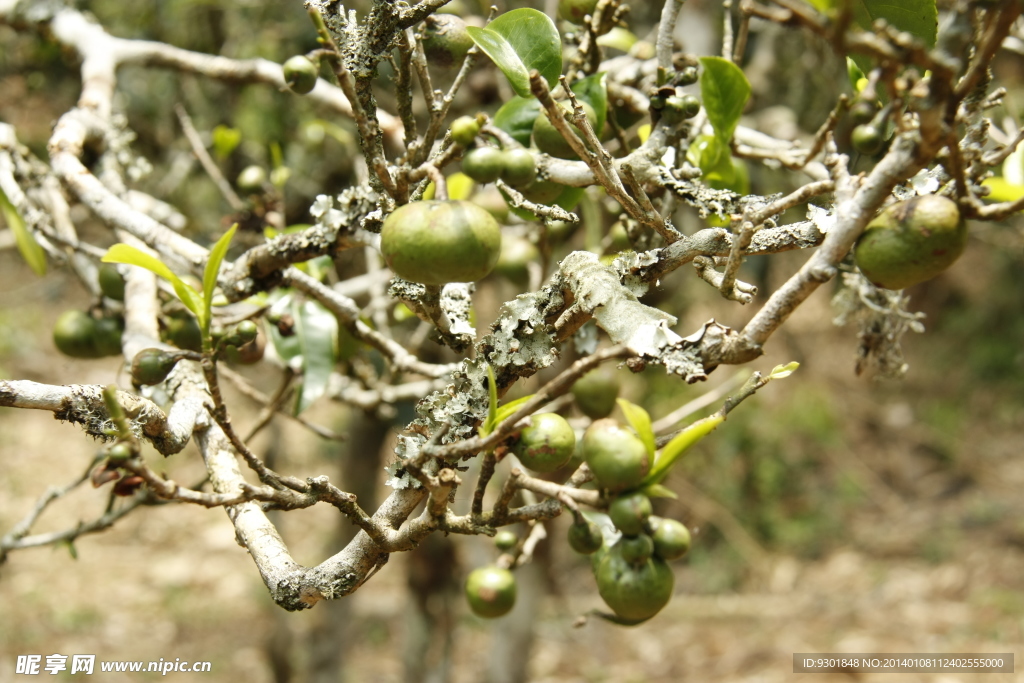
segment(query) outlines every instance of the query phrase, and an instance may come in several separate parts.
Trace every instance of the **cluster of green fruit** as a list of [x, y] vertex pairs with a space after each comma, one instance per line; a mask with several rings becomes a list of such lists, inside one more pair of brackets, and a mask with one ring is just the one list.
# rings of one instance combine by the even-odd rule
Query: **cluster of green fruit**
[[[96, 317], [87, 312], [76, 310], [65, 311], [58, 319], [53, 330], [53, 340], [59, 351], [72, 358], [96, 358], [119, 355], [121, 351], [121, 344], [124, 321], [120, 315], [106, 314]], [[98, 285], [104, 297], [123, 302], [125, 293], [125, 281], [113, 264], [102, 264], [98, 270]]]

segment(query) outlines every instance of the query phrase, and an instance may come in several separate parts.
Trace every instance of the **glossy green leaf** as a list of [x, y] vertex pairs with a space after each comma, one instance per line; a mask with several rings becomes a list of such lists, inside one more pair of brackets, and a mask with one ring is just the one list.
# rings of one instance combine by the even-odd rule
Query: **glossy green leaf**
[[515, 97], [502, 105], [494, 116], [493, 122], [496, 127], [506, 132], [524, 147], [529, 147], [534, 123], [541, 110], [542, 106], [537, 98], [529, 97]]
[[600, 136], [607, 118], [608, 99], [607, 92], [607, 75], [604, 71], [587, 77], [578, 81], [571, 85], [571, 89], [579, 99], [588, 104], [594, 109], [597, 119], [593, 129]]
[[643, 485], [657, 484], [662, 482], [676, 461], [691, 447], [698, 442], [723, 422], [725, 418], [719, 415], [712, 415], [690, 425], [676, 436], [662, 449], [648, 475], [643, 481]]
[[483, 28], [467, 27], [467, 31], [476, 44], [485, 52], [505, 75], [518, 95], [522, 97], [531, 97], [529, 74], [535, 68], [551, 87], [558, 79], [562, 66], [562, 53], [561, 38], [553, 22], [546, 14], [532, 8], [521, 8], [503, 14]]
[[21, 216], [10, 202], [4, 192], [0, 188], [0, 213], [13, 234], [17, 248], [24, 259], [33, 271], [40, 276], [45, 275], [47, 266], [45, 252], [29, 231]]
[[740, 68], [728, 60], [718, 57], [701, 57], [702, 71], [700, 78], [700, 86], [703, 103], [709, 121], [714, 129], [716, 138], [726, 144], [730, 141], [751, 93], [751, 86]]
[[851, 57], [846, 57], [848, 79], [852, 88], [855, 93], [860, 93], [866, 85], [866, 77], [863, 71]]
[[495, 424], [499, 424], [514, 414], [520, 407], [535, 395], [530, 394], [498, 407], [495, 418]]
[[1024, 185], [1015, 184], [1008, 182], [1006, 178], [998, 176], [986, 179], [983, 183], [984, 186], [990, 189], [989, 195], [985, 197], [986, 200], [1000, 202], [1016, 201], [1024, 196]]
[[336, 348], [335, 344], [338, 334], [337, 319], [324, 307], [314, 301], [307, 301], [297, 306], [296, 327], [296, 335], [300, 340], [303, 363], [303, 379], [296, 406], [296, 414], [301, 413], [325, 393], [336, 362]]
[[784, 365], [778, 365], [774, 367], [769, 376], [769, 379], [782, 379], [788, 377], [799, 368], [800, 363], [795, 361]]
[[204, 272], [203, 285], [203, 297], [206, 328], [203, 335], [208, 334], [208, 326], [212, 316], [212, 303], [220, 268], [232, 239], [238, 227], [236, 222], [218, 241], [210, 251]]
[[628, 424], [632, 427], [644, 444], [649, 454], [653, 456], [655, 452], [656, 446], [655, 436], [653, 431], [650, 417], [646, 410], [639, 406], [634, 404], [623, 398], [618, 398], [616, 402], [624, 414]]
[[202, 295], [189, 285], [184, 282], [168, 267], [155, 257], [127, 244], [119, 243], [112, 246], [102, 258], [102, 262], [127, 264], [142, 267], [165, 279], [171, 284], [180, 300], [200, 321], [200, 327], [205, 328], [204, 318], [205, 312]]

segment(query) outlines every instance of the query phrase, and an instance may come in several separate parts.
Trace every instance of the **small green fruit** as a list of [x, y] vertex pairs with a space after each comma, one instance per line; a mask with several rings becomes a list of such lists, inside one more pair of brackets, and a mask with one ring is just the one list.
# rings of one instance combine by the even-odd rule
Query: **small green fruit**
[[642, 493], [637, 492], [617, 497], [610, 506], [608, 514], [616, 527], [626, 536], [635, 536], [641, 533], [648, 518], [653, 512], [651, 503], [648, 497]]
[[198, 352], [202, 351], [202, 332], [195, 318], [187, 314], [169, 316], [165, 322], [166, 326], [165, 333], [166, 339], [179, 348]]
[[494, 537], [493, 541], [497, 549], [501, 551], [508, 551], [515, 547], [519, 540], [518, 536], [515, 532], [506, 529], [498, 531]]
[[624, 536], [616, 543], [621, 547], [620, 551], [623, 559], [634, 566], [640, 566], [644, 564], [651, 558], [654, 553], [654, 543], [651, 537], [643, 533], [633, 536]]
[[53, 333], [53, 339], [56, 347], [65, 355], [75, 358], [95, 358], [99, 357], [96, 341], [96, 321], [86, 312], [75, 310], [70, 310], [63, 313], [56, 322]]
[[251, 342], [256, 339], [258, 332], [258, 326], [251, 320], [245, 320], [238, 323], [232, 331], [224, 340], [225, 344], [233, 346], [240, 347]]
[[493, 147], [485, 146], [478, 146], [466, 152], [462, 161], [462, 170], [465, 175], [477, 182], [483, 184], [495, 182], [500, 176], [503, 169], [503, 155], [501, 151]]
[[98, 274], [98, 284], [103, 295], [111, 299], [119, 301], [124, 301], [125, 291], [125, 280], [114, 263], [103, 263], [99, 265]]
[[518, 440], [511, 449], [525, 467], [537, 472], [552, 472], [563, 466], [571, 459], [575, 449], [575, 433], [566, 420], [557, 413], [543, 413], [530, 416], [528, 426], [522, 429]]
[[516, 583], [512, 572], [506, 569], [491, 566], [479, 568], [472, 571], [468, 577], [465, 589], [466, 597], [473, 612], [478, 616], [485, 618], [493, 618], [500, 617], [508, 613], [513, 608], [516, 598]]
[[923, 195], [895, 204], [886, 209], [869, 224], [855, 246], [855, 260], [862, 273], [875, 285], [886, 289], [899, 290], [933, 278], [954, 263], [964, 251], [968, 234], [966, 225], [955, 202], [941, 195]]
[[650, 458], [645, 445], [638, 437], [612, 420], [605, 419], [596, 421], [588, 428], [583, 437], [583, 455], [601, 487], [613, 491], [627, 490], [637, 487], [650, 470]]
[[588, 555], [595, 553], [602, 547], [603, 541], [603, 536], [601, 530], [595, 523], [586, 520], [581, 524], [573, 523], [569, 528], [567, 536], [570, 547], [578, 553]]
[[155, 385], [164, 381], [176, 365], [179, 359], [175, 354], [168, 353], [160, 349], [148, 348], [139, 352], [133, 359], [131, 373], [134, 380], [141, 385]]
[[466, 29], [466, 23], [458, 17], [448, 14], [434, 14], [424, 19], [424, 29], [422, 43], [427, 60], [431, 63], [443, 68], [450, 68], [461, 64], [468, 51], [473, 47], [474, 43]]
[[573, 387], [572, 392], [576, 404], [585, 415], [593, 420], [601, 419], [609, 416], [615, 407], [620, 388], [619, 382], [613, 375], [596, 370], [582, 377]]
[[454, 120], [451, 125], [450, 132], [452, 141], [466, 148], [473, 143], [480, 130], [481, 126], [475, 117], [463, 116]]
[[593, 15], [599, 0], [560, 0], [558, 6], [558, 14], [561, 19], [579, 25], [584, 24], [586, 15]]
[[665, 562], [653, 556], [643, 563], [634, 566], [622, 556], [621, 542], [612, 547], [601, 559], [595, 570], [595, 575], [600, 595], [605, 602], [619, 617], [636, 623], [653, 617], [670, 601], [674, 587], [674, 574]]
[[501, 251], [501, 229], [491, 214], [476, 204], [460, 200], [430, 200], [411, 203], [398, 208], [387, 217], [382, 228], [380, 249], [388, 265], [398, 276], [411, 281], [429, 285], [441, 285], [453, 282], [472, 282], [482, 279], [495, 267]]
[[876, 103], [863, 99], [859, 99], [850, 107], [849, 115], [852, 122], [857, 125], [869, 123], [874, 117], [878, 111], [878, 107]]
[[520, 189], [521, 194], [529, 201], [540, 204], [552, 204], [560, 197], [566, 186], [547, 180], [536, 179], [525, 187]]
[[676, 80], [679, 85], [686, 86], [696, 83], [699, 77], [697, 68], [693, 66], [686, 66], [679, 74]]
[[688, 551], [691, 544], [691, 536], [689, 531], [679, 520], [657, 518], [652, 516], [649, 521], [653, 531], [654, 552], [657, 557], [667, 561], [683, 557]]
[[501, 178], [510, 185], [518, 188], [529, 184], [536, 178], [536, 165], [533, 154], [524, 149], [517, 148], [501, 152]]
[[528, 264], [539, 261], [541, 255], [536, 246], [527, 239], [522, 237], [503, 238], [501, 254], [494, 271], [518, 285], [526, 286], [529, 276]]
[[[554, 157], [566, 159], [579, 159], [570, 145], [553, 125], [547, 116], [546, 112], [542, 111], [535, 121], [532, 133], [534, 143], [539, 150]], [[597, 120], [596, 111], [587, 103], [580, 101], [581, 105], [591, 126], [596, 128]], [[571, 103], [567, 101], [558, 103], [573, 129], [578, 130], [571, 120], [573, 109]], [[578, 133], [581, 138], [583, 133]], [[600, 130], [595, 132], [600, 134]]]
[[295, 93], [301, 95], [307, 94], [315, 88], [319, 73], [318, 67], [309, 59], [302, 55], [297, 55], [288, 59], [283, 66], [284, 78], [287, 86]]
[[132, 448], [126, 443], [122, 442], [118, 442], [111, 447], [107, 452], [107, 456], [110, 461], [119, 462], [125, 461], [132, 457]]
[[94, 343], [97, 355], [101, 357], [121, 355], [122, 350], [121, 346], [123, 327], [123, 320], [119, 317], [105, 317], [95, 321]]
[[853, 130], [851, 136], [851, 142], [854, 149], [861, 154], [868, 156], [873, 156], [880, 152], [885, 142], [882, 131], [877, 127], [869, 123], [856, 126]]
[[676, 125], [687, 119], [693, 118], [700, 110], [701, 105], [699, 100], [695, 97], [691, 95], [683, 96], [671, 96], [667, 98], [661, 111], [662, 119], [671, 125]]
[[267, 180], [267, 173], [263, 167], [256, 165], [250, 165], [243, 169], [239, 174], [236, 180], [237, 186], [245, 192], [252, 193], [261, 192]]

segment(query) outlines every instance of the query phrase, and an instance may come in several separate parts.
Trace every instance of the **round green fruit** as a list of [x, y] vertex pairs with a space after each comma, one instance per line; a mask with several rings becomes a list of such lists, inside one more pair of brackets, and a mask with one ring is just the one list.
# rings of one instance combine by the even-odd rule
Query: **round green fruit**
[[424, 29], [422, 43], [427, 60], [432, 64], [445, 68], [450, 68], [461, 64], [468, 51], [473, 47], [474, 43], [466, 29], [467, 25], [462, 19], [450, 14], [434, 14], [424, 19]]
[[539, 261], [541, 254], [536, 246], [526, 238], [521, 237], [503, 238], [501, 254], [495, 268], [496, 272], [518, 285], [526, 285], [529, 277], [528, 264]]
[[500, 617], [508, 613], [513, 608], [516, 598], [516, 585], [514, 576], [510, 570], [491, 566], [473, 570], [468, 577], [465, 589], [465, 593], [471, 609], [476, 615], [485, 618], [493, 618]]
[[575, 433], [566, 420], [556, 413], [543, 413], [530, 416], [528, 426], [521, 430], [519, 438], [512, 447], [513, 453], [517, 456], [524, 466], [536, 472], [552, 472], [565, 465], [571, 458], [575, 449]]
[[263, 167], [256, 165], [250, 165], [243, 169], [239, 174], [236, 180], [237, 187], [246, 192], [253, 193], [260, 192], [267, 180], [267, 174]]
[[636, 536], [641, 533], [647, 520], [653, 512], [650, 499], [642, 493], [637, 492], [620, 496], [613, 501], [609, 508], [608, 514], [616, 528], [620, 530], [625, 536]]
[[103, 295], [108, 298], [119, 301], [124, 301], [125, 291], [125, 281], [115, 264], [109, 263], [103, 263], [99, 266], [98, 273], [98, 284]]
[[500, 255], [501, 247], [501, 230], [499, 225], [487, 210], [471, 202], [458, 200], [430, 200], [411, 203], [400, 207], [390, 214], [384, 222], [381, 234], [381, 251], [388, 265], [400, 278], [428, 285], [441, 285], [453, 282], [472, 282], [483, 278], [494, 268]]
[[117, 462], [122, 462], [132, 457], [132, 449], [126, 442], [118, 442], [111, 447], [107, 452], [107, 456], [109, 460]]
[[297, 55], [288, 59], [283, 66], [284, 78], [287, 86], [293, 92], [300, 95], [309, 94], [315, 87], [318, 79], [319, 71], [316, 65], [309, 59], [302, 55]]
[[581, 524], [573, 523], [569, 528], [567, 536], [570, 547], [578, 553], [588, 555], [595, 553], [602, 547], [603, 541], [603, 536], [601, 530], [595, 523], [586, 520]]
[[[579, 159], [570, 145], [547, 117], [543, 110], [537, 117], [534, 124], [532, 134], [534, 143], [539, 150], [554, 157], [566, 159]], [[580, 103], [592, 128], [597, 126], [597, 114], [592, 107], [584, 101]], [[571, 118], [573, 111], [571, 103], [563, 100], [559, 105], [570, 125], [582, 137]], [[595, 131], [598, 135], [601, 131]]]
[[595, 421], [582, 436], [584, 458], [592, 471], [601, 487], [613, 491], [621, 491], [637, 487], [650, 470], [650, 458], [645, 445], [636, 435], [609, 419]]
[[105, 317], [95, 321], [94, 343], [97, 356], [102, 357], [120, 355], [122, 351], [121, 347], [123, 327], [123, 320], [119, 317]]
[[572, 393], [576, 404], [585, 415], [593, 420], [601, 419], [609, 416], [615, 408], [620, 386], [614, 375], [596, 370], [589, 373], [576, 382], [572, 389]]
[[633, 566], [639, 566], [644, 564], [651, 558], [654, 553], [654, 543], [651, 537], [643, 533], [633, 536], [624, 536], [616, 543], [621, 547], [620, 551], [623, 558]]
[[521, 194], [529, 201], [540, 204], [552, 204], [560, 197], [566, 186], [547, 180], [536, 179], [525, 187], [520, 189]]
[[674, 584], [674, 574], [665, 562], [653, 556], [638, 565], [633, 565], [623, 557], [621, 543], [612, 547], [604, 556], [594, 571], [599, 593], [604, 601], [618, 616], [635, 623], [653, 617], [667, 604], [672, 595]]
[[473, 117], [467, 116], [463, 116], [454, 120], [450, 128], [450, 133], [452, 141], [464, 147], [467, 147], [472, 144], [481, 128], [480, 123]]
[[683, 96], [671, 96], [666, 99], [663, 108], [661, 109], [662, 117], [666, 122], [672, 125], [676, 125], [687, 119], [693, 118], [700, 110], [700, 101], [695, 97], [691, 95]]
[[501, 152], [502, 164], [500, 175], [505, 182], [514, 187], [520, 187], [530, 184], [536, 177], [536, 165], [533, 154], [524, 149], [518, 148]]
[[179, 348], [198, 352], [202, 351], [202, 332], [195, 318], [187, 314], [171, 315], [166, 321], [165, 338]]
[[500, 177], [503, 169], [503, 153], [494, 147], [480, 146], [467, 151], [462, 160], [462, 170], [464, 174], [473, 180], [481, 184], [492, 183]]
[[673, 560], [684, 556], [689, 550], [691, 543], [691, 536], [689, 530], [680, 522], [676, 520], [651, 517], [650, 522], [653, 532], [654, 554], [663, 560]]
[[75, 310], [70, 310], [63, 313], [56, 322], [53, 333], [53, 339], [56, 346], [63, 354], [75, 358], [95, 358], [99, 357], [96, 341], [96, 320], [86, 312]]
[[141, 385], [155, 385], [164, 381], [180, 359], [175, 355], [156, 348], [148, 348], [138, 352], [132, 362], [131, 373], [134, 380]]
[[902, 289], [935, 277], [958, 259], [966, 246], [968, 230], [955, 202], [941, 195], [923, 195], [890, 206], [869, 224], [855, 246], [855, 261], [865, 277], [878, 287], [894, 290]]
[[558, 4], [558, 14], [561, 19], [579, 25], [584, 24], [587, 15], [592, 15], [596, 8], [599, 0], [560, 0]]
[[878, 111], [878, 107], [876, 103], [862, 99], [858, 99], [851, 107], [849, 112], [850, 118], [856, 125], [860, 125], [868, 123], [872, 120]]
[[866, 156], [873, 156], [880, 152], [885, 142], [882, 131], [877, 127], [869, 123], [859, 125], [854, 128], [851, 135], [851, 142], [853, 147], [857, 152]]
[[502, 551], [508, 551], [515, 547], [518, 542], [518, 536], [515, 532], [506, 529], [497, 532], [493, 540], [496, 548]]

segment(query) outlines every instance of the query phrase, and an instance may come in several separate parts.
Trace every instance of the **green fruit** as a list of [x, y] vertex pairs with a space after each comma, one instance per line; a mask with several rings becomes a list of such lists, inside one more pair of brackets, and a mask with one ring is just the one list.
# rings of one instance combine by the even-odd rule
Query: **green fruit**
[[468, 51], [473, 47], [474, 43], [466, 29], [466, 23], [458, 17], [448, 14], [434, 14], [424, 19], [424, 29], [422, 43], [427, 60], [431, 63], [443, 68], [450, 68], [461, 64]]
[[243, 169], [239, 174], [236, 180], [237, 185], [242, 191], [253, 193], [260, 192], [267, 180], [267, 174], [263, 167], [256, 165], [250, 165]]
[[551, 181], [536, 179], [525, 187], [520, 189], [521, 194], [529, 201], [540, 204], [552, 204], [560, 197], [566, 186]]
[[857, 152], [866, 156], [873, 156], [880, 152], [885, 142], [882, 131], [877, 127], [869, 123], [856, 126], [853, 130], [851, 136], [851, 142], [853, 147]]
[[480, 146], [467, 151], [462, 160], [462, 170], [465, 175], [477, 182], [483, 184], [495, 182], [500, 176], [503, 168], [503, 155], [501, 151], [493, 147], [485, 146]]
[[98, 284], [103, 295], [111, 299], [119, 301], [124, 301], [125, 291], [125, 281], [115, 264], [109, 263], [103, 263], [99, 265], [98, 274]]
[[288, 59], [283, 66], [284, 79], [288, 88], [297, 94], [302, 95], [307, 94], [315, 88], [318, 79], [319, 69], [310, 59], [302, 55], [297, 55]]
[[555, 471], [566, 464], [572, 457], [575, 447], [575, 433], [566, 420], [556, 413], [543, 413], [530, 416], [528, 426], [521, 430], [519, 438], [512, 447], [513, 453], [517, 456], [524, 466], [534, 471], [543, 473]]
[[878, 111], [878, 107], [876, 103], [867, 100], [859, 99], [851, 106], [849, 113], [851, 120], [857, 125], [869, 123], [874, 117]]
[[457, 144], [466, 147], [472, 144], [481, 128], [480, 123], [473, 117], [467, 116], [463, 116], [454, 120], [451, 126], [450, 131], [451, 139]]
[[612, 375], [596, 370], [587, 374], [577, 381], [573, 387], [572, 392], [576, 404], [585, 415], [594, 420], [608, 417], [614, 409], [620, 388], [618, 380]]
[[638, 565], [632, 565], [623, 557], [621, 543], [612, 547], [603, 557], [594, 572], [600, 595], [607, 605], [619, 616], [630, 621], [637, 622], [651, 618], [667, 604], [672, 595], [674, 584], [674, 575], [666, 563], [655, 556]]
[[635, 536], [641, 533], [647, 520], [652, 513], [652, 506], [648, 497], [642, 493], [638, 492], [620, 496], [613, 501], [609, 508], [608, 514], [615, 526], [626, 536]]
[[109, 460], [118, 462], [126, 460], [132, 457], [132, 448], [126, 443], [122, 442], [118, 442], [111, 447], [107, 452], [107, 456]]
[[595, 523], [586, 520], [581, 524], [574, 523], [569, 527], [568, 534], [568, 541], [571, 548], [578, 553], [588, 555], [595, 553], [602, 547], [603, 541], [603, 536], [601, 530]]
[[224, 343], [231, 346], [240, 347], [245, 345], [255, 340], [258, 333], [258, 326], [251, 320], [245, 320], [238, 323], [230, 333], [229, 335], [224, 338]]
[[505, 182], [514, 187], [521, 187], [529, 184], [536, 178], [536, 164], [533, 154], [524, 149], [517, 148], [501, 152], [501, 167], [500, 176]]
[[470, 573], [465, 588], [466, 597], [473, 612], [478, 616], [485, 618], [495, 618], [505, 615], [513, 608], [516, 598], [516, 583], [512, 572], [506, 569], [491, 566], [476, 569]]
[[472, 282], [483, 278], [493, 269], [500, 255], [501, 245], [501, 228], [489, 212], [473, 203], [459, 200], [432, 200], [411, 203], [398, 208], [387, 217], [382, 228], [380, 249], [388, 265], [398, 276], [411, 281], [429, 285], [441, 285], [453, 282]]
[[653, 530], [654, 553], [658, 557], [667, 561], [683, 557], [688, 551], [691, 544], [691, 536], [689, 530], [680, 522], [676, 520], [651, 517], [649, 521]]
[[131, 373], [134, 380], [141, 385], [155, 385], [164, 381], [176, 365], [179, 359], [176, 355], [156, 348], [148, 348], [138, 352], [132, 362]]
[[166, 321], [165, 335], [168, 341], [181, 349], [199, 352], [202, 350], [202, 332], [195, 318], [186, 314], [170, 316]]
[[526, 285], [529, 277], [528, 264], [538, 262], [540, 258], [540, 253], [536, 246], [528, 240], [522, 237], [503, 238], [501, 254], [495, 268], [496, 272], [518, 285]]
[[508, 551], [515, 547], [519, 540], [517, 534], [509, 530], [502, 530], [497, 532], [493, 540], [496, 548], [502, 551]]
[[[539, 150], [552, 156], [565, 159], [579, 159], [572, 148], [550, 121], [543, 110], [537, 117], [534, 124], [532, 134], [534, 143]], [[596, 128], [597, 120], [596, 113], [590, 105], [581, 101], [581, 105], [591, 126]], [[567, 101], [558, 103], [571, 127], [578, 131], [571, 119], [573, 111], [571, 103]], [[601, 131], [595, 131], [598, 135]], [[578, 134], [582, 139], [582, 133]]]
[[863, 275], [878, 287], [894, 290], [902, 289], [935, 277], [958, 259], [966, 246], [967, 228], [955, 202], [940, 195], [923, 195], [892, 205], [875, 218], [867, 227], [855, 246], [855, 260]]
[[56, 346], [63, 354], [75, 358], [96, 358], [100, 356], [96, 344], [96, 321], [86, 312], [75, 310], [70, 310], [63, 313], [56, 322], [53, 333], [53, 339]]
[[645, 534], [640, 534], [633, 536], [623, 536], [616, 545], [620, 546], [620, 551], [623, 559], [634, 566], [640, 566], [644, 564], [651, 558], [654, 553], [654, 543], [651, 537]]
[[121, 355], [122, 350], [121, 346], [123, 326], [123, 319], [112, 317], [95, 320], [94, 343], [97, 356], [101, 357]]
[[586, 15], [593, 15], [599, 0], [560, 0], [558, 6], [558, 14], [561, 19], [579, 25], [584, 24]]
[[636, 435], [609, 419], [595, 421], [583, 435], [583, 455], [601, 487], [613, 491], [620, 491], [634, 488], [639, 485], [650, 469], [650, 458], [645, 445]]
[[698, 72], [696, 67], [692, 66], [686, 66], [679, 74], [676, 81], [679, 85], [684, 86], [691, 85], [697, 82], [698, 78]]
[[691, 95], [683, 96], [671, 96], [665, 99], [664, 105], [661, 111], [662, 119], [670, 125], [676, 125], [687, 119], [693, 118], [700, 110], [700, 101], [695, 97]]

